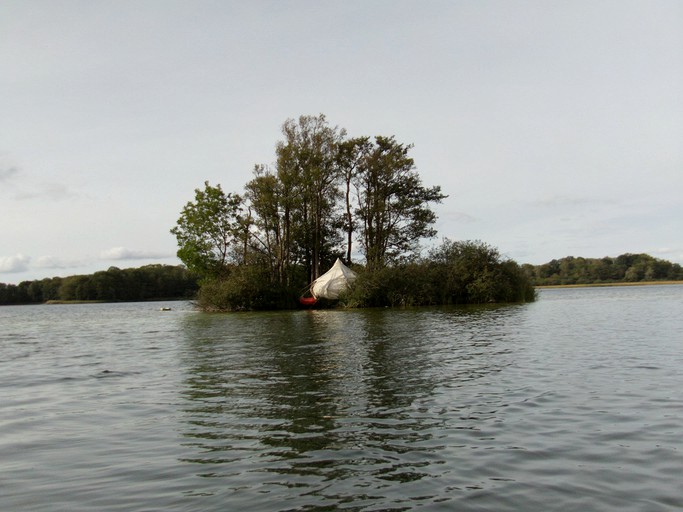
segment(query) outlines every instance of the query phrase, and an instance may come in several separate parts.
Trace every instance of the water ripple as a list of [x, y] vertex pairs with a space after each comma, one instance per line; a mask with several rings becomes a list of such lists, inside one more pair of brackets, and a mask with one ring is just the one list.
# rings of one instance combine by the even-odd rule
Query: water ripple
[[318, 311], [207, 316], [174, 304], [174, 315], [157, 315], [158, 305], [110, 305], [0, 309], [0, 386], [7, 396], [0, 403], [0, 497], [3, 510], [226, 510], [261, 511], [536, 510], [681, 510], [680, 471], [682, 467], [683, 403], [679, 332], [683, 329], [683, 289], [654, 287], [648, 290], [544, 291], [539, 302], [529, 305], [366, 311]]

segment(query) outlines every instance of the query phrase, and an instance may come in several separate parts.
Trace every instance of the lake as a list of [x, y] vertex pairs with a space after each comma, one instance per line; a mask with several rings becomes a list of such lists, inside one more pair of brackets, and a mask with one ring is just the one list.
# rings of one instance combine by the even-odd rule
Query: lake
[[0, 307], [0, 511], [401, 511], [405, 510], [510, 511], [654, 511], [683, 509], [683, 285], [656, 286], [541, 290], [536, 303], [477, 307], [215, 314], [197, 313], [189, 302], [19, 306]]

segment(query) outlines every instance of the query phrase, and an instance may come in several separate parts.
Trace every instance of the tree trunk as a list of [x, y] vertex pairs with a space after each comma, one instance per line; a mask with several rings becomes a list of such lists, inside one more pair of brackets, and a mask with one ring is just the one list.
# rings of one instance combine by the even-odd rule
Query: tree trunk
[[353, 225], [353, 221], [351, 209], [350, 198], [351, 175], [349, 172], [346, 177], [346, 193], [345, 197], [346, 201], [347, 227], [347, 253], [346, 262], [349, 266], [351, 263], [352, 245]]

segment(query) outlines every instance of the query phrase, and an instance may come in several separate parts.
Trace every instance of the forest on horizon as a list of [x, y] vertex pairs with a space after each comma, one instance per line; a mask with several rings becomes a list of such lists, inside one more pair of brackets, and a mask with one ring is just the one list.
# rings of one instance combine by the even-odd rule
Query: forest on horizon
[[0, 283], [0, 305], [25, 304], [38, 304], [50, 301], [140, 301], [151, 300], [193, 298], [198, 290], [198, 277], [180, 265], [176, 266], [156, 264], [152, 264], [136, 268], [121, 269], [112, 267], [105, 271], [100, 271], [87, 275], [76, 275], [65, 277], [55, 277], [22, 282], [17, 285]]
[[648, 281], [674, 281], [683, 280], [683, 267], [676, 263], [656, 258], [644, 253], [638, 254], [626, 253], [616, 257], [590, 258], [569, 256], [561, 259], [554, 259], [544, 264], [536, 265], [525, 264], [521, 265], [535, 286], [570, 285], [581, 284], [604, 284], [624, 282], [629, 283]]

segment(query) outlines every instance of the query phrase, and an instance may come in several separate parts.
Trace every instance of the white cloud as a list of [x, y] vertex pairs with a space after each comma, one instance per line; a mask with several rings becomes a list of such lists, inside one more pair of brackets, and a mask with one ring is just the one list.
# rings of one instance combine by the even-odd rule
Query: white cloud
[[33, 266], [37, 268], [50, 269], [62, 269], [77, 268], [89, 263], [88, 261], [80, 260], [68, 260], [54, 256], [48, 255], [46, 256], [42, 256], [36, 259]]
[[30, 257], [22, 254], [17, 254], [14, 256], [4, 257], [0, 257], [0, 273], [19, 273], [28, 270], [28, 265], [31, 259]]
[[109, 249], [105, 250], [100, 253], [100, 258], [105, 260], [109, 259], [116, 260], [133, 260], [156, 259], [168, 258], [174, 256], [167, 253], [130, 249], [123, 247], [114, 247]]

